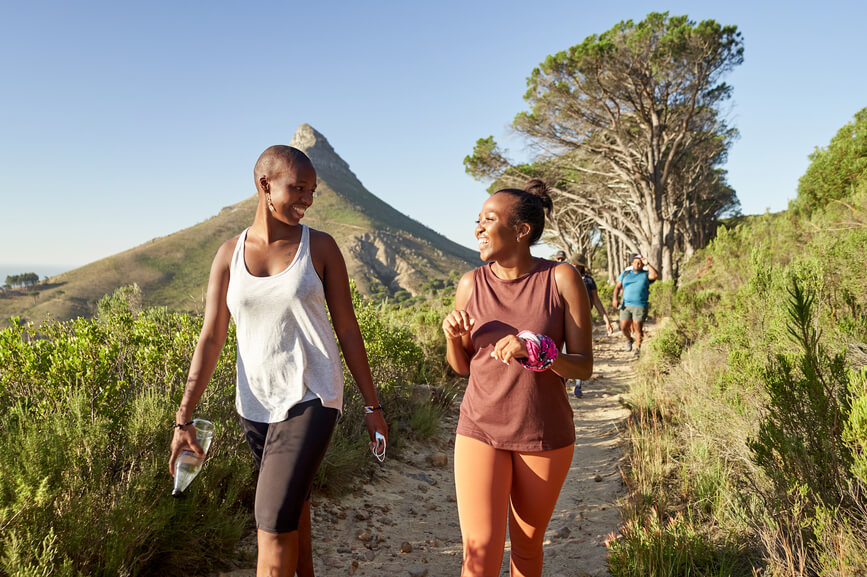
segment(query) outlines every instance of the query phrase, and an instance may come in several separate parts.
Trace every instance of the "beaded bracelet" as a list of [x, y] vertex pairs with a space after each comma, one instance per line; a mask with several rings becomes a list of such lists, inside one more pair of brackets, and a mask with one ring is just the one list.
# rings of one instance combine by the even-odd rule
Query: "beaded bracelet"
[[371, 414], [376, 411], [382, 411], [383, 409], [381, 405], [381, 404], [375, 406], [371, 405], [366, 405], [363, 407], [365, 415], [366, 414]]
[[525, 368], [537, 372], [541, 372], [547, 370], [553, 363], [557, 356], [558, 351], [553, 339], [545, 335], [537, 334], [525, 330], [518, 333], [518, 337], [524, 340], [528, 355], [526, 359], [520, 358], [516, 360]]
[[193, 424], [193, 420], [191, 420], [185, 423], [173, 423], [171, 429], [180, 428]]

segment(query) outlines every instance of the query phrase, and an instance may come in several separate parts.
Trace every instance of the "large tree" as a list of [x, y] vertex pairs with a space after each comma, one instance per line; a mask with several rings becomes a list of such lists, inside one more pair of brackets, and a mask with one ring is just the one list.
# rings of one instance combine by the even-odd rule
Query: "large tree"
[[[668, 13], [650, 13], [642, 22], [623, 21], [603, 34], [590, 36], [582, 43], [547, 58], [529, 77], [526, 98], [531, 110], [517, 114], [512, 126], [537, 146], [541, 162], [551, 166], [557, 158], [561, 164], [559, 190], [572, 198], [581, 211], [612, 239], [647, 254], [665, 279], [673, 277], [673, 253], [678, 245], [695, 246], [694, 237], [684, 244], [682, 235], [697, 232], [683, 221], [703, 213], [703, 199], [728, 192], [730, 196], [714, 205], [731, 208], [736, 202], [733, 191], [719, 180], [725, 175], [716, 170], [735, 133], [723, 121], [720, 106], [731, 95], [731, 88], [720, 78], [743, 61], [743, 42], [735, 26], [723, 26], [709, 19], [696, 24], [685, 16], [669, 17]], [[508, 171], [507, 164], [492, 139], [482, 139], [466, 162], [467, 170], [480, 178]]]
[[859, 182], [867, 178], [867, 107], [856, 113], [853, 121], [841, 128], [825, 148], [817, 148], [810, 156], [811, 163], [799, 182], [797, 199], [793, 203], [794, 208], [803, 213], [809, 214], [831, 202], [845, 199]]

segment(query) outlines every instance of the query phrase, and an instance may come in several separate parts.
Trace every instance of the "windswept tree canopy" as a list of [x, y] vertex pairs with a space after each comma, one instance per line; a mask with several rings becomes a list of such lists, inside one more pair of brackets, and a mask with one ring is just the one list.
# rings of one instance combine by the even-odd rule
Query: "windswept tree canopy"
[[12, 288], [25, 287], [34, 285], [39, 282], [39, 275], [33, 272], [24, 273], [15, 275], [7, 275], [5, 282], [5, 286]]
[[867, 107], [855, 114], [854, 120], [841, 128], [833, 138], [827, 148], [817, 148], [810, 156], [811, 163], [799, 182], [798, 196], [794, 203], [794, 208], [808, 214], [832, 201], [840, 200], [850, 195], [854, 186], [860, 181], [867, 179]]
[[[705, 215], [715, 221], [722, 211], [738, 207], [733, 191], [724, 182], [724, 173], [717, 170], [736, 132], [723, 121], [720, 106], [732, 93], [721, 77], [743, 61], [743, 42], [735, 26], [722, 26], [711, 19], [696, 24], [685, 16], [669, 17], [668, 13], [650, 13], [642, 22], [623, 21], [605, 33], [588, 37], [584, 42], [547, 58], [530, 76], [525, 97], [530, 109], [517, 115], [512, 125], [535, 145], [539, 155], [537, 161], [558, 170], [557, 186], [600, 231], [611, 234], [628, 247], [645, 253], [660, 269], [664, 279], [673, 277], [672, 252], [694, 248], [693, 228], [680, 220]], [[473, 155], [464, 160], [468, 172], [481, 179], [509, 173], [509, 163], [492, 138], [479, 140]]]

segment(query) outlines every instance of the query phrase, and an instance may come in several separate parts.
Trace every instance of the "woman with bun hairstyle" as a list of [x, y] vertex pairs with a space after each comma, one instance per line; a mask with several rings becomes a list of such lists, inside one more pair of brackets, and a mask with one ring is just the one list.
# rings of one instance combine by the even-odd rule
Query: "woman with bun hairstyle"
[[588, 296], [582, 278], [573, 266], [531, 256], [530, 248], [542, 235], [546, 215], [553, 207], [544, 182], [533, 179], [524, 190], [503, 189], [490, 196], [483, 205], [475, 231], [481, 258], [488, 263], [463, 275], [456, 290], [455, 306], [442, 323], [447, 342], [447, 359], [453, 370], [470, 378], [461, 406], [454, 455], [456, 493], [463, 544], [462, 577], [487, 577], [499, 575], [504, 551], [507, 523], [511, 542], [510, 567], [512, 577], [538, 577], [542, 574], [544, 534], [572, 461], [575, 436], [573, 417], [563, 380], [589, 378], [592, 374], [591, 322]]

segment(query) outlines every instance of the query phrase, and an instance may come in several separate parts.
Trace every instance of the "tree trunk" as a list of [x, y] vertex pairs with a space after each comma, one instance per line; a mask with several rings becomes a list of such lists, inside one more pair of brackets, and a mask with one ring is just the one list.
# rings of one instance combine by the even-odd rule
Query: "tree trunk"
[[661, 251], [661, 260], [659, 262], [661, 266], [659, 270], [662, 281], [666, 281], [674, 278], [673, 267], [673, 262], [674, 226], [669, 220], [663, 220], [663, 233]]
[[690, 239], [684, 238], [684, 261], [691, 259], [695, 252], [695, 247], [692, 243]]
[[604, 232], [607, 256], [607, 269], [608, 283], [613, 285], [616, 281], [616, 277], [614, 271], [614, 265], [616, 257], [612, 235], [608, 231]]
[[651, 228], [650, 245], [641, 247], [642, 253], [655, 268], [660, 272], [660, 276], [663, 276], [662, 280], [666, 280], [661, 273], [664, 242], [664, 222], [655, 216], [650, 223]]
[[619, 278], [621, 271], [625, 268], [626, 254], [625, 255], [626, 249], [625, 244], [620, 238], [616, 239], [617, 258], [614, 264], [615, 278], [615, 283], [617, 278]]
[[672, 256], [674, 252], [670, 247], [664, 246], [662, 248], [662, 269], [659, 273], [660, 278], [664, 281], [674, 279], [674, 260]]

